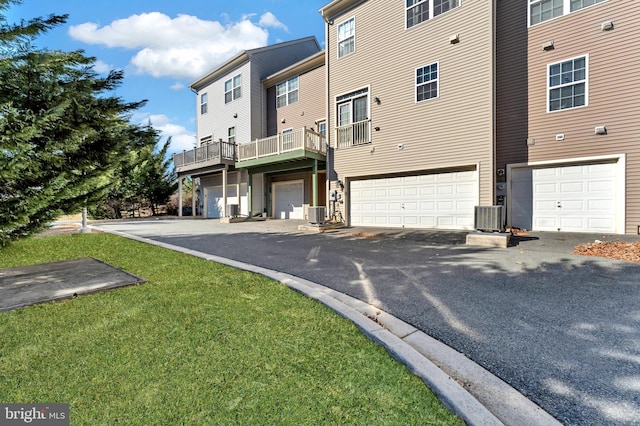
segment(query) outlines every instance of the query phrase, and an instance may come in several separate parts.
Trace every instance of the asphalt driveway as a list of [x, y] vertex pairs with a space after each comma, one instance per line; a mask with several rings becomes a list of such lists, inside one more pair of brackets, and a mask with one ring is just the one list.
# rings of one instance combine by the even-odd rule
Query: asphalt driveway
[[99, 224], [105, 229], [123, 232], [292, 274], [321, 284], [375, 305], [456, 349], [517, 389], [563, 423], [574, 425], [597, 424], [640, 424], [640, 265], [598, 258], [570, 255], [573, 245], [604, 237], [592, 235], [537, 234], [507, 249], [488, 249], [463, 245], [465, 233], [453, 232], [351, 229], [321, 234], [300, 233], [292, 221], [273, 221], [225, 225], [212, 220], [168, 220]]

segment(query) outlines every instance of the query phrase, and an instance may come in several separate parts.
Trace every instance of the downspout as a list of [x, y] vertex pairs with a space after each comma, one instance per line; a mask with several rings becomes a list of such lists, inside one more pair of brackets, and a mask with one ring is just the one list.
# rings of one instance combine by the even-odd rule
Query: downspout
[[326, 154], [325, 203], [325, 210], [330, 218], [334, 217], [335, 212], [329, 212], [329, 196], [331, 188], [332, 171], [331, 152], [331, 137], [332, 133], [330, 123], [331, 123], [330, 118], [330, 73], [329, 71], [330, 67], [329, 63], [330, 53], [329, 27], [330, 21], [323, 14], [323, 19], [325, 22], [325, 91], [326, 101], [325, 105], [326, 129], [325, 141], [326, 145]]

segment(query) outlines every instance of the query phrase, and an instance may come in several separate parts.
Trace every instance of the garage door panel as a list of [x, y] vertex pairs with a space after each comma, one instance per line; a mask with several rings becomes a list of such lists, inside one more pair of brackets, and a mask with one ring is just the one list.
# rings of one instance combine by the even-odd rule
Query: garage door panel
[[[453, 172], [440, 175], [425, 175], [351, 181], [351, 224], [368, 226], [372, 221], [377, 226], [386, 226], [436, 228], [440, 227], [450, 229], [454, 228], [469, 229], [473, 228], [473, 206], [477, 205], [477, 172]], [[364, 191], [363, 187], [373, 189], [373, 193]], [[372, 210], [364, 208], [366, 204], [374, 206]], [[465, 209], [461, 213], [457, 209]]]
[[564, 194], [568, 194], [572, 193], [583, 194], [584, 190], [585, 182], [569, 182], [565, 183], [560, 184], [560, 191]]
[[588, 190], [590, 193], [599, 192], [604, 192], [608, 193], [611, 189], [614, 183], [613, 179], [609, 180], [592, 181], [588, 183]]
[[608, 232], [608, 230], [615, 226], [615, 224], [613, 220], [606, 218], [590, 218], [588, 221], [588, 226], [592, 229], [597, 231], [601, 231]]

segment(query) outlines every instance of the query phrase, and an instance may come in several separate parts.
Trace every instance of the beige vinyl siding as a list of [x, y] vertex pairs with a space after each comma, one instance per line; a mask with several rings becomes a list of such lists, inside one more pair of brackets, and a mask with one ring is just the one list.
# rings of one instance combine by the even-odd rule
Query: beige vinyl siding
[[[640, 9], [634, 0], [610, 0], [594, 6], [533, 27], [529, 29], [529, 138], [535, 139], [535, 145], [529, 147], [528, 160], [532, 162], [622, 154], [626, 154], [626, 233], [636, 233], [640, 222], [640, 133], [638, 129], [638, 117], [640, 113], [640, 81], [638, 53], [640, 49]], [[546, 113], [547, 64], [558, 62], [588, 53], [588, 107]], [[610, 20], [614, 23], [614, 30], [601, 32], [600, 23]], [[594, 126], [606, 125], [608, 135], [594, 135]], [[542, 43], [554, 40], [555, 49], [543, 52]], [[555, 134], [565, 134], [565, 141], [555, 141]]]
[[[329, 30], [327, 45], [330, 79], [329, 114], [328, 132], [335, 147], [335, 133], [336, 117], [335, 96], [369, 86], [370, 111], [372, 144], [335, 150], [335, 170], [339, 179], [390, 174], [406, 174], [448, 168], [470, 167], [479, 164], [480, 186], [480, 204], [493, 204], [494, 147], [493, 102], [493, 3], [485, 0], [464, 0], [460, 7], [405, 30], [405, 3], [376, 0], [369, 0], [335, 19]], [[439, 98], [415, 103], [415, 68], [439, 62]], [[337, 24], [355, 15], [355, 52], [343, 58], [336, 58]], [[461, 41], [457, 44], [450, 44], [449, 37], [458, 33]], [[378, 96], [382, 102], [378, 105], [372, 100]], [[404, 148], [398, 151], [398, 144], [403, 144]]]
[[[299, 75], [299, 100], [289, 105], [276, 109], [277, 132], [279, 133], [286, 129], [292, 128], [296, 130], [304, 127], [317, 129], [316, 120], [325, 117], [325, 106], [323, 102], [325, 95], [325, 67], [321, 66]], [[270, 96], [268, 100], [271, 105], [275, 105], [275, 90], [268, 90]], [[285, 123], [281, 122], [285, 119]]]
[[[505, 169], [507, 164], [527, 162], [527, 146], [526, 141], [528, 134], [527, 71], [527, 14], [528, 0], [498, 1], [496, 25], [496, 168]], [[501, 176], [497, 180], [504, 181], [506, 176]]]
[[266, 92], [262, 85], [262, 81], [268, 76], [318, 52], [320, 49], [314, 37], [309, 37], [292, 43], [285, 43], [271, 47], [264, 51], [252, 54], [251, 57], [252, 69], [251, 86], [252, 90], [255, 95], [251, 101], [251, 115], [252, 119], [251, 140], [267, 136], [266, 105]]

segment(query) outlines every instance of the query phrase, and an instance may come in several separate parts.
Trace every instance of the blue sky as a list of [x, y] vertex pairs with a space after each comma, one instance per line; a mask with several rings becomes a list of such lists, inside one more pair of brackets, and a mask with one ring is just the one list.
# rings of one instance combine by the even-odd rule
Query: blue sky
[[195, 96], [187, 86], [197, 78], [243, 50], [313, 35], [324, 47], [324, 25], [318, 10], [330, 0], [181, 0], [24, 0], [22, 4], [8, 10], [7, 17], [9, 22], [52, 14], [68, 14], [69, 18], [66, 24], [38, 38], [37, 45], [42, 48], [67, 51], [81, 49], [97, 59], [95, 69], [103, 74], [112, 69], [121, 69], [125, 71], [124, 83], [116, 94], [127, 101], [149, 100], [147, 104], [131, 118], [137, 123], [151, 122], [165, 137], [172, 136], [172, 151], [188, 150], [195, 142]]

